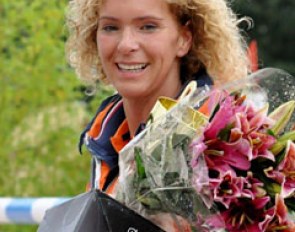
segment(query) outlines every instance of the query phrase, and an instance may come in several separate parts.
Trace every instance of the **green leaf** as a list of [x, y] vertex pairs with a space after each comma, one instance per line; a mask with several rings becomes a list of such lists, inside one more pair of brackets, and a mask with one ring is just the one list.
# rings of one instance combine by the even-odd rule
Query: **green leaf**
[[134, 148], [135, 156], [135, 160], [137, 169], [137, 173], [140, 180], [141, 178], [141, 180], [146, 178], [146, 174], [145, 169], [141, 156], [141, 152], [142, 152], [140, 148], [136, 147]]
[[265, 188], [269, 195], [273, 197], [277, 194], [281, 192], [281, 185], [276, 183], [269, 183], [265, 185]]
[[267, 132], [267, 134], [272, 136], [275, 137], [276, 137], [276, 136], [272, 130], [270, 129], [268, 129]]
[[229, 140], [231, 129], [234, 128], [234, 124], [232, 123], [227, 125], [226, 126], [226, 127], [220, 130], [217, 136], [220, 140], [227, 141]]
[[286, 149], [282, 149], [276, 156], [275, 158], [276, 162], [276, 166], [277, 166], [282, 162], [285, 157], [286, 153]]
[[156, 161], [160, 162], [161, 160], [162, 149], [162, 145], [160, 144], [161, 145], [157, 145], [151, 153], [151, 155]]
[[146, 207], [152, 210], [160, 210], [162, 206], [161, 203], [161, 201], [155, 196], [153, 197], [139, 197], [139, 201]]
[[284, 136], [279, 137], [276, 143], [272, 146], [270, 150], [274, 155], [278, 155], [286, 146], [288, 140], [295, 141], [295, 130], [288, 132], [283, 135]]
[[172, 146], [175, 147], [183, 143], [186, 143], [189, 138], [190, 137], [184, 134], [175, 134], [177, 133], [173, 134], [172, 139]]
[[275, 195], [281, 192], [281, 185], [275, 182], [271, 179], [264, 175], [266, 174], [263, 173], [256, 173], [256, 176], [254, 176], [264, 183], [264, 185], [263, 187], [266, 191], [271, 197], [275, 197]]
[[177, 172], [167, 172], [164, 177], [164, 186], [169, 186], [173, 184], [174, 183], [179, 182], [179, 178], [180, 174]]

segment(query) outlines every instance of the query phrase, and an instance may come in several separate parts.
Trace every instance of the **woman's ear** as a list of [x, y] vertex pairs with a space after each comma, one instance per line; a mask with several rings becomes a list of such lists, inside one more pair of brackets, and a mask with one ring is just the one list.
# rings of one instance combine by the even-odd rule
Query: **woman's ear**
[[191, 49], [192, 43], [192, 33], [189, 28], [188, 24], [185, 24], [187, 25], [181, 27], [180, 30], [180, 35], [178, 43], [178, 48], [177, 55], [178, 57], [182, 57], [186, 55], [189, 51]]

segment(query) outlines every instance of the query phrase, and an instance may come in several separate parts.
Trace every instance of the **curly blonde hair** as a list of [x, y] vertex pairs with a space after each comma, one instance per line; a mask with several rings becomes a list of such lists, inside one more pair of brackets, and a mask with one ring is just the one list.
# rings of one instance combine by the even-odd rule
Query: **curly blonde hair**
[[[239, 21], [225, 0], [165, 0], [170, 4], [171, 10], [176, 16], [180, 24], [186, 24], [190, 27], [193, 37], [192, 47], [188, 54], [181, 60], [182, 73], [187, 73], [183, 78], [188, 79], [201, 68], [205, 68], [208, 74], [212, 77], [215, 84], [219, 84], [246, 76], [249, 71], [249, 64], [246, 52], [246, 43], [241, 35], [238, 27]], [[74, 67], [79, 77], [90, 84], [95, 83], [99, 80], [106, 80], [98, 54], [96, 37], [96, 33], [98, 26], [99, 10], [104, 0], [70, 0], [67, 15], [67, 25], [69, 29], [69, 36], [66, 45], [66, 54], [70, 65]]]

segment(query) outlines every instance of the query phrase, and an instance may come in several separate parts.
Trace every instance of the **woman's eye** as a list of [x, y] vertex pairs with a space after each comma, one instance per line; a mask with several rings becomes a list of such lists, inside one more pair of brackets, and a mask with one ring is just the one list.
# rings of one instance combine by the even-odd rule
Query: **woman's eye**
[[118, 29], [118, 27], [116, 26], [110, 25], [106, 25], [108, 26], [103, 26], [101, 30], [107, 32], [111, 32], [119, 30]]
[[140, 29], [144, 31], [153, 31], [157, 29], [157, 26], [153, 24], [145, 24], [147, 25], [143, 25]]

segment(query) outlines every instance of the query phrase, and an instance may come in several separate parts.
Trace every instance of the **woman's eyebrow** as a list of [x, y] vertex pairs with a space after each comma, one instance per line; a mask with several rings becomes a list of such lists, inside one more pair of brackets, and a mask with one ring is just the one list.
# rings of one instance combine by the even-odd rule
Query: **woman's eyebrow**
[[144, 15], [146, 16], [141, 16], [136, 18], [136, 19], [141, 21], [144, 20], [151, 19], [160, 21], [164, 19], [162, 18], [157, 16], [151, 15]]
[[[153, 20], [162, 21], [163, 19], [163, 18], [151, 15], [146, 15], [144, 16], [140, 16], [133, 19], [136, 21], [151, 20], [151, 19]], [[110, 16], [104, 15], [100, 17], [99, 16], [99, 20], [106, 20], [119, 21], [119, 19], [113, 16]]]
[[99, 20], [107, 20], [118, 21], [119, 19], [115, 17], [111, 16], [103, 16], [99, 17]]

